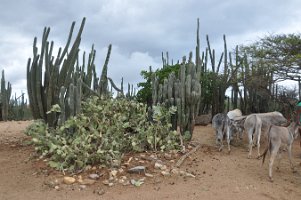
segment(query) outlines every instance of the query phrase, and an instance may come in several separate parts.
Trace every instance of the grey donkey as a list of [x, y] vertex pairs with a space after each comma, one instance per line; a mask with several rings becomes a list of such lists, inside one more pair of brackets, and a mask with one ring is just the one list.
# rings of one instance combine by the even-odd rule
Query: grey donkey
[[216, 138], [216, 143], [219, 147], [219, 151], [221, 151], [223, 148], [223, 140], [226, 136], [227, 137], [228, 149], [229, 153], [230, 151], [230, 138], [229, 121], [230, 121], [226, 113], [219, 113], [215, 115], [214, 116], [212, 119], [212, 126], [215, 130]]
[[291, 168], [294, 172], [294, 167], [292, 159], [292, 155], [291, 150], [293, 142], [298, 136], [299, 130], [299, 125], [294, 122], [293, 122], [287, 127], [283, 127], [274, 125], [270, 125], [270, 126], [267, 133], [268, 135], [268, 142], [266, 148], [263, 153], [263, 154], [259, 155], [258, 158], [263, 157], [262, 161], [262, 165], [264, 163], [266, 155], [268, 150], [270, 151], [269, 172], [269, 175], [270, 181], [273, 181], [272, 174], [272, 169], [275, 158], [278, 152], [281, 145], [284, 144], [287, 146], [290, 163]]
[[271, 124], [276, 125], [280, 125], [282, 126], [288, 123], [285, 117], [279, 112], [274, 111], [274, 112], [265, 113], [261, 113], [251, 114], [246, 117], [244, 124], [244, 128], [247, 133], [249, 141], [249, 151], [248, 158], [251, 158], [252, 152], [252, 147], [254, 143], [253, 138], [254, 140], [253, 136], [256, 136], [257, 142], [257, 149], [258, 157], [260, 154], [260, 144], [261, 132], [266, 133], [267, 130]]

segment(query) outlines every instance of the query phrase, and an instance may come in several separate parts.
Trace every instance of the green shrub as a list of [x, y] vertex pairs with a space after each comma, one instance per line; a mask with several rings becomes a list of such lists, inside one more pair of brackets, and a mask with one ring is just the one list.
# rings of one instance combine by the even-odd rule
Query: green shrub
[[42, 156], [46, 156], [50, 158], [49, 166], [62, 170], [76, 171], [83, 168], [88, 165], [94, 165], [98, 164], [110, 166], [117, 161], [120, 162], [123, 154], [127, 152], [135, 152], [165, 150], [175, 149], [179, 147], [179, 134], [175, 131], [171, 131], [169, 121], [171, 116], [175, 111], [174, 107], [167, 111], [165, 107], [154, 106], [153, 119], [150, 123], [147, 118], [148, 114], [145, 104], [135, 102], [124, 99], [101, 99], [98, 97], [93, 97], [83, 103], [83, 113], [69, 119], [61, 126], [55, 129], [50, 129], [43, 121], [38, 121], [32, 125], [27, 129], [26, 133], [31, 136], [36, 149]]

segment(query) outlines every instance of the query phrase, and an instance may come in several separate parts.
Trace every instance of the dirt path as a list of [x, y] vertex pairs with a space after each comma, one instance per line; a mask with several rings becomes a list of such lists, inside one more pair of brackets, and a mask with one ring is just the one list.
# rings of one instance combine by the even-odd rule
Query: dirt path
[[[41, 161], [36, 161], [36, 159], [30, 159], [34, 153], [33, 147], [25, 145], [27, 138], [22, 132], [30, 122], [0, 122], [0, 200], [25, 200], [76, 199], [86, 200], [111, 199], [194, 199], [300, 199], [301, 195], [301, 149], [298, 144], [299, 140], [295, 142], [293, 149], [294, 160], [297, 167], [297, 173], [292, 173], [289, 167], [288, 160], [285, 152], [279, 165], [280, 171], [274, 170], [274, 183], [268, 182], [268, 167], [266, 162], [262, 168], [260, 165], [261, 161], [254, 159], [247, 159], [246, 144], [245, 138], [242, 144], [232, 148], [232, 152], [230, 156], [225, 152], [218, 152], [214, 146], [214, 137], [212, 128], [210, 126], [204, 127], [196, 127], [194, 140], [203, 144], [201, 148], [185, 160], [180, 169], [196, 175], [195, 178], [173, 175], [169, 177], [165, 177], [158, 173], [154, 173], [154, 178], [147, 177], [144, 184], [139, 187], [130, 185], [126, 186], [119, 184], [110, 187], [103, 184], [101, 179], [83, 189], [77, 184], [69, 186], [61, 183], [63, 175], [50, 169]], [[56, 181], [58, 182], [59, 189], [54, 189], [52, 183]], [[142, 178], [146, 176], [138, 175]]]

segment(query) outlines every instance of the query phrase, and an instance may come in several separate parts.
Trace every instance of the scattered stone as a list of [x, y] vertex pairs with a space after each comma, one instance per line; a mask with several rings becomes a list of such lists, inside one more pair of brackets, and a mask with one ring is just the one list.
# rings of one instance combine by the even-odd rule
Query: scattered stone
[[146, 167], [144, 166], [138, 166], [128, 169], [128, 172], [131, 173], [139, 173], [137, 174], [145, 173], [145, 171]]
[[162, 165], [162, 161], [157, 161], [155, 164], [154, 168], [156, 169], [165, 170], [167, 169], [167, 166], [163, 164]]
[[109, 185], [110, 181], [109, 183], [109, 180], [104, 180], [102, 183], [105, 185]]
[[152, 160], [157, 160], [157, 156], [153, 154], [151, 154], [150, 157]]
[[94, 173], [95, 174], [90, 174], [89, 177], [90, 179], [95, 180], [99, 179], [101, 177], [99, 175]]
[[190, 173], [187, 172], [183, 175], [186, 177], [190, 177], [195, 178], [196, 176]]
[[177, 168], [173, 168], [171, 171], [172, 174], [178, 175], [180, 173], [178, 169]]
[[116, 177], [116, 176], [118, 172], [117, 170], [112, 170], [110, 173], [110, 177]]
[[170, 176], [171, 175], [169, 171], [161, 171], [161, 174], [164, 176]]
[[89, 179], [85, 179], [80, 182], [82, 185], [92, 185], [97, 181], [95, 180]]
[[165, 159], [170, 160], [172, 159], [172, 155], [168, 153], [165, 153], [164, 156]]
[[137, 187], [141, 186], [144, 182], [144, 180], [140, 179], [139, 180], [131, 179], [130, 183], [135, 186]]
[[109, 180], [105, 180], [104, 179], [103, 184], [109, 186], [110, 187], [114, 185], [114, 183], [107, 181]]
[[145, 173], [145, 176], [148, 177], [153, 177], [155, 176], [149, 173]]
[[59, 190], [60, 189], [58, 185], [57, 184], [54, 188], [55, 190]]
[[65, 176], [63, 179], [63, 183], [68, 184], [66, 185], [70, 185], [74, 183], [75, 183], [76, 179], [72, 177]]
[[118, 179], [118, 183], [120, 184], [124, 184], [126, 181], [126, 179]]

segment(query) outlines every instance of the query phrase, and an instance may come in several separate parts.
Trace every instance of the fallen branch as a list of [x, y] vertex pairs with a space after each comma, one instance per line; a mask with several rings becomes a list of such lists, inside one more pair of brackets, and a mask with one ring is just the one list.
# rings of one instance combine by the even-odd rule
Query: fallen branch
[[201, 146], [201, 144], [199, 144], [196, 146], [190, 151], [181, 157], [177, 162], [175, 166], [178, 167], [180, 167], [184, 161], [185, 159], [198, 150]]

